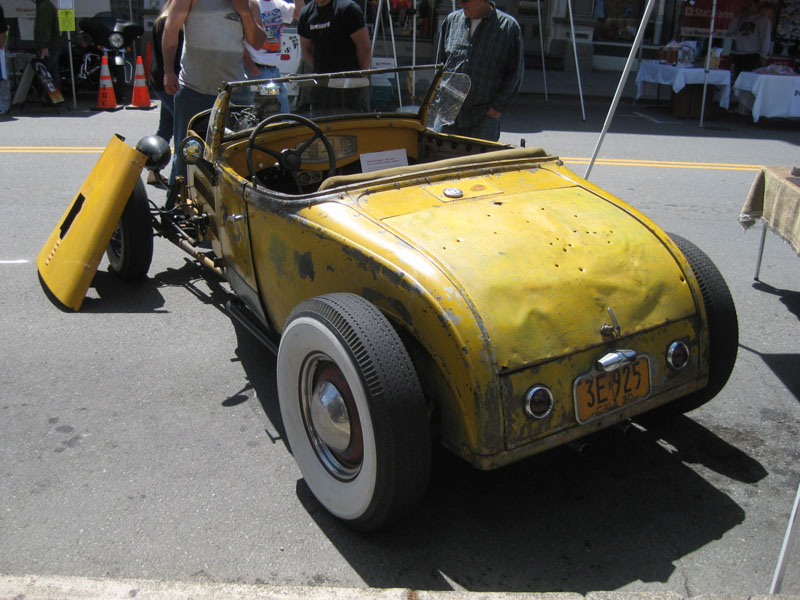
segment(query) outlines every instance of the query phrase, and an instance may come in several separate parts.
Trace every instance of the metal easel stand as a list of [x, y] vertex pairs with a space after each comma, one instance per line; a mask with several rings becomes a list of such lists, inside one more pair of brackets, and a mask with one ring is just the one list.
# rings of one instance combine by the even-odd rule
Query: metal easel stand
[[701, 105], [701, 110], [699, 126], [702, 128], [704, 125], [704, 114], [706, 102], [706, 96], [710, 66], [710, 62], [714, 36], [715, 20], [717, 4], [717, 0], [713, 0], [708, 44], [705, 63], [705, 72]]
[[784, 573], [789, 551], [791, 547], [797, 521], [798, 507], [800, 504], [800, 484], [799, 484], [792, 511], [790, 515], [789, 521], [771, 585], [769, 592], [771, 594], [779, 594], [781, 589]]
[[74, 70], [71, 39], [70, 31], [67, 31], [68, 53], [70, 70], [71, 84], [72, 95], [73, 103], [73, 110], [77, 110], [76, 91], [76, 86]]
[[568, 13], [569, 17], [573, 52], [575, 60], [576, 73], [579, 93], [581, 104], [582, 120], [586, 121], [586, 116], [582, 88], [578, 55], [572, 7], [572, 0], [567, 0]]
[[[373, 34], [371, 50], [373, 58], [379, 25], [382, 24], [382, 7], [386, 6], [386, 14], [389, 24], [390, 35], [395, 66], [399, 66], [397, 62], [397, 53], [393, 28], [392, 19], [389, 7], [388, 0], [379, 0], [376, 15], [376, 19]], [[400, 85], [399, 73], [395, 72], [395, 77], [397, 88], [399, 108], [403, 109], [401, 83]]]
[[602, 143], [615, 113], [636, 54], [641, 45], [644, 34], [646, 24], [648, 23], [651, 13], [655, 4], [655, 0], [648, 0], [644, 13], [628, 58], [623, 71], [599, 138], [583, 178], [588, 179]]

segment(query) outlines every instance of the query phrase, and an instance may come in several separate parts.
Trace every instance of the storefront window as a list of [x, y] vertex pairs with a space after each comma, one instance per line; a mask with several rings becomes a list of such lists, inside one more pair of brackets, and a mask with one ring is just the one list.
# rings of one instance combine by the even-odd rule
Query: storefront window
[[645, 3], [638, 0], [594, 0], [594, 16], [599, 19], [594, 34], [595, 40], [602, 41], [627, 42], [633, 41], [640, 23]]

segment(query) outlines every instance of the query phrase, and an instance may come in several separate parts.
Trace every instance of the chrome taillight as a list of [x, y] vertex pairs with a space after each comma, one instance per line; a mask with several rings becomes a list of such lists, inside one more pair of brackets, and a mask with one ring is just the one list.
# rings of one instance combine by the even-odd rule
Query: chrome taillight
[[527, 416], [536, 419], [543, 419], [550, 415], [553, 409], [553, 396], [549, 389], [543, 386], [538, 385], [530, 388], [525, 396], [524, 403], [524, 409]]
[[677, 371], [683, 369], [689, 363], [690, 353], [688, 346], [683, 341], [673, 341], [667, 349], [666, 360], [671, 368]]

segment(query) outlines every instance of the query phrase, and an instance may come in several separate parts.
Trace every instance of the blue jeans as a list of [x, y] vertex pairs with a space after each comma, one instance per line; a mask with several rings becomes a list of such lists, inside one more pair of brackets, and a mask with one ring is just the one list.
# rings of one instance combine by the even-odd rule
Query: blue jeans
[[169, 94], [163, 90], [153, 90], [153, 94], [161, 103], [158, 128], [155, 134], [169, 143], [173, 136], [174, 118], [174, 96]]
[[483, 115], [481, 119], [474, 125], [469, 127], [459, 127], [454, 124], [446, 125], [442, 127], [441, 132], [455, 134], [480, 139], [491, 141], [498, 141], [500, 134], [500, 118], [493, 118], [487, 115]]
[[[279, 83], [280, 91], [278, 98], [281, 113], [289, 113], [290, 111], [288, 93], [284, 84]], [[260, 79], [272, 79], [281, 77], [281, 74], [277, 66], [265, 66], [264, 67], [260, 75], [255, 78]]]
[[60, 60], [61, 50], [60, 46], [55, 48], [49, 48], [49, 56], [42, 59], [42, 61], [49, 72], [56, 86], [61, 90], [62, 82], [60, 72]]
[[216, 99], [216, 95], [209, 95], [201, 94], [185, 87], [181, 87], [179, 91], [174, 96], [173, 136], [175, 149], [169, 183], [172, 184], [177, 176], [186, 176], [187, 170], [186, 165], [176, 150], [186, 136], [189, 122], [195, 115], [205, 110], [212, 108]]

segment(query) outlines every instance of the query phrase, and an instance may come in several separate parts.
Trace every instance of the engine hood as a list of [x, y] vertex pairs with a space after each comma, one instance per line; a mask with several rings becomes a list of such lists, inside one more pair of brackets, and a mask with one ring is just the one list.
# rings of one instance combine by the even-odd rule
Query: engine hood
[[523, 367], [610, 341], [600, 333], [601, 327], [612, 324], [608, 309], [612, 307], [623, 337], [691, 315], [696, 311], [691, 290], [676, 260], [650, 228], [655, 226], [619, 201], [601, 197], [549, 171], [533, 169], [441, 182], [415, 188], [378, 192], [361, 201], [361, 207], [436, 262], [449, 280], [449, 290], [429, 290], [435, 295], [459, 291], [472, 306], [488, 338], [500, 371]]

